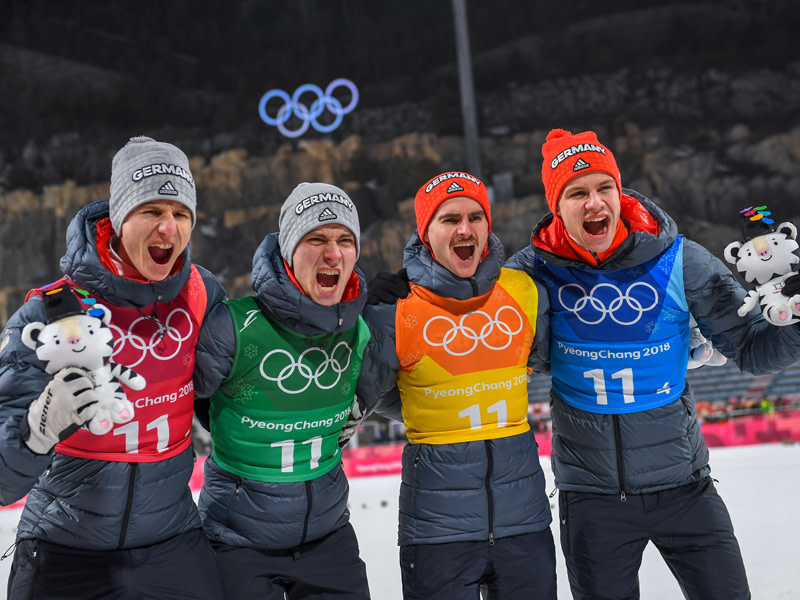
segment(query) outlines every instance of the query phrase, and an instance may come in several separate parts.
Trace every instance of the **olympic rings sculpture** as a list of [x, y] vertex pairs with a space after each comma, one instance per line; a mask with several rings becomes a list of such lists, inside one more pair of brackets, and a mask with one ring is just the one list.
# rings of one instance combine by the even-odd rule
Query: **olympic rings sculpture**
[[[458, 324], [448, 317], [440, 315], [431, 318], [425, 325], [423, 332], [424, 339], [430, 345], [436, 347], [443, 347], [446, 352], [453, 356], [464, 356], [474, 351], [480, 342], [490, 350], [502, 350], [509, 347], [515, 335], [522, 331], [525, 322], [513, 306], [501, 306], [496, 312], [494, 317], [483, 311], [476, 311], [464, 314], [459, 320]], [[434, 341], [429, 335], [428, 330], [431, 324], [441, 319], [450, 325], [450, 329], [443, 335], [441, 341]], [[450, 347], [459, 334], [472, 341], [472, 345], [468, 350], [461, 352], [454, 351]], [[479, 332], [465, 324], [465, 320], [472, 315], [478, 315], [486, 319]], [[489, 343], [488, 339], [496, 327], [501, 334], [509, 337], [502, 345], [496, 346]], [[518, 326], [514, 329], [499, 317], [505, 311], [511, 311], [519, 322]]]
[[[297, 88], [291, 96], [286, 92], [280, 89], [271, 89], [263, 95], [258, 106], [260, 118], [268, 125], [276, 126], [284, 136], [292, 138], [298, 137], [307, 131], [310, 124], [317, 132], [328, 133], [338, 128], [343, 120], [343, 116], [351, 112], [357, 105], [359, 98], [358, 89], [352, 81], [344, 78], [338, 78], [331, 82], [323, 92], [320, 87], [313, 84], [304, 84]], [[333, 91], [340, 86], [349, 89], [352, 97], [349, 103], [343, 107], [341, 102], [333, 96]], [[274, 98], [278, 98], [284, 102], [274, 118], [267, 113], [267, 103]], [[333, 122], [327, 125], [322, 125], [317, 119], [327, 108], [334, 116]], [[290, 130], [285, 126], [293, 114], [303, 123], [298, 129]], [[300, 102], [300, 97], [307, 93], [312, 93], [317, 97], [309, 107]]]
[[[140, 317], [133, 321], [126, 332], [112, 322], [109, 326], [116, 332], [112, 356], [119, 354], [127, 344], [141, 353], [137, 361], [124, 365], [131, 368], [140, 364], [149, 354], [154, 358], [162, 361], [171, 359], [178, 355], [182, 347], [182, 343], [191, 337], [194, 328], [188, 311], [181, 308], [176, 308], [167, 317], [163, 323], [149, 317]], [[189, 329], [184, 333], [180, 331], [176, 325], [183, 325], [184, 322]], [[151, 323], [158, 323], [157, 329], [153, 331]], [[148, 322], [146, 328], [147, 334], [142, 323]], [[169, 343], [165, 344], [161, 341], [168, 342], [172, 340], [175, 344]], [[136, 330], [144, 335], [137, 335]], [[180, 322], [174, 324], [180, 317]], [[171, 350], [167, 349], [172, 346]]]
[[[601, 322], [608, 316], [617, 324], [629, 326], [639, 321], [645, 312], [653, 309], [659, 303], [658, 292], [648, 283], [639, 281], [630, 285], [624, 293], [617, 287], [610, 283], [602, 283], [595, 285], [587, 295], [586, 290], [578, 284], [572, 283], [563, 286], [559, 289], [558, 298], [562, 306], [568, 311], [574, 314], [580, 321], [589, 325], [595, 325]], [[647, 295], [652, 294], [652, 301], [647, 307], [643, 306], [642, 302], [631, 294], [631, 290], [638, 287], [644, 288]], [[563, 294], [566, 289], [575, 287], [580, 291], [581, 295], [571, 307], [566, 304]], [[614, 295], [608, 306], [595, 294], [602, 288], [606, 288], [612, 291]], [[616, 312], [624, 306], [629, 310], [637, 313], [633, 320], [624, 320], [624, 316], [619, 318]], [[586, 313], [593, 310], [600, 314], [598, 319], [592, 320]]]
[[[298, 394], [303, 392], [314, 382], [319, 389], [327, 390], [338, 384], [342, 374], [349, 366], [353, 350], [342, 340], [333, 348], [330, 357], [323, 348], [316, 347], [308, 348], [301, 353], [296, 362], [288, 351], [281, 349], [275, 349], [266, 354], [259, 365], [261, 376], [270, 381], [275, 381], [283, 392], [289, 394]], [[285, 355], [288, 359], [288, 364], [280, 369], [276, 377], [267, 373], [266, 362], [272, 355]], [[305, 385], [296, 390], [288, 389], [283, 383], [296, 373], [306, 378]], [[324, 358], [313, 372], [311, 367], [303, 362], [305, 357], [312, 352], [317, 352], [322, 354]], [[329, 385], [322, 382], [321, 377], [327, 373], [329, 367], [336, 377], [334, 381]]]

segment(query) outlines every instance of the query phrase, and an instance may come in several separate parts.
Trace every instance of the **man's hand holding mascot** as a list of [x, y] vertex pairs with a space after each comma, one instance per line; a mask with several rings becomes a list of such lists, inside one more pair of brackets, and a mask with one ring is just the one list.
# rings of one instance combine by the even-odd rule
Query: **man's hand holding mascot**
[[63, 285], [43, 292], [47, 322], [31, 322], [24, 327], [21, 338], [24, 344], [34, 350], [44, 370], [55, 377], [42, 394], [29, 408], [28, 423], [23, 438], [34, 451], [42, 454], [50, 451], [54, 444], [65, 439], [81, 426], [97, 435], [108, 433], [115, 424], [128, 423], [134, 416], [134, 406], [128, 399], [122, 383], [135, 390], [143, 389], [146, 383], [144, 378], [122, 365], [111, 362], [114, 343], [113, 334], [109, 326], [111, 313], [104, 305], [93, 303], [87, 311], [71, 290]]

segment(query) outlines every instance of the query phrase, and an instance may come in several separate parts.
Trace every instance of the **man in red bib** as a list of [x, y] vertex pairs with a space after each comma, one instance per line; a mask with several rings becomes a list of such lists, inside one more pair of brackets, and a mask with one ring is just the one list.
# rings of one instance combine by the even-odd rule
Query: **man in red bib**
[[[113, 158], [109, 199], [89, 204], [78, 213], [67, 230], [67, 251], [60, 263], [65, 277], [52, 284], [30, 292], [27, 301], [9, 320], [0, 340], [0, 503], [9, 504], [28, 494], [19, 525], [8, 591], [9, 600], [81, 599], [127, 597], [220, 599], [223, 593], [214, 559], [188, 486], [194, 462], [191, 440], [195, 344], [206, 312], [224, 298], [226, 292], [208, 271], [191, 263], [189, 239], [195, 223], [196, 189], [186, 155], [176, 147], [147, 137], [132, 138]], [[88, 371], [67, 367], [49, 376], [33, 351], [21, 342], [21, 332], [28, 323], [45, 321], [47, 296], [57, 288], [71, 293], [86, 311], [98, 302], [110, 310], [113, 335], [112, 361], [140, 374], [147, 381], [143, 390], [124, 389], [135, 410], [132, 418], [96, 436], [85, 427], [97, 410], [98, 397]]]

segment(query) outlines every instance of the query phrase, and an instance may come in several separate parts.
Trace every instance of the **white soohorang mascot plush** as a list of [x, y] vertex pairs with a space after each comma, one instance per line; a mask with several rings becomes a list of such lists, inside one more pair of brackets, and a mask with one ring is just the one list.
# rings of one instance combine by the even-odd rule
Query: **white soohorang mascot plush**
[[43, 293], [47, 323], [31, 322], [24, 327], [21, 338], [24, 344], [35, 351], [42, 366], [47, 373], [54, 374], [66, 367], [79, 367], [90, 373], [100, 405], [95, 415], [85, 426], [93, 434], [102, 435], [110, 431], [114, 424], [128, 423], [134, 417], [134, 408], [120, 382], [135, 390], [142, 390], [146, 385], [145, 379], [125, 366], [111, 362], [114, 342], [112, 332], [109, 326], [111, 314], [108, 308], [100, 304], [94, 304], [88, 311], [84, 311], [79, 300], [67, 286], [61, 286]]
[[765, 206], [748, 208], [742, 211], [744, 242], [732, 242], [725, 248], [724, 255], [728, 262], [734, 265], [748, 283], [757, 283], [755, 289], [751, 289], [737, 313], [742, 317], [761, 303], [763, 317], [772, 324], [780, 326], [792, 324], [800, 321], [800, 294], [795, 293], [798, 285], [792, 285], [785, 289], [787, 279], [796, 275], [795, 267], [800, 261], [795, 252], [798, 248], [797, 237], [797, 228], [790, 222], [784, 222], [776, 227]]

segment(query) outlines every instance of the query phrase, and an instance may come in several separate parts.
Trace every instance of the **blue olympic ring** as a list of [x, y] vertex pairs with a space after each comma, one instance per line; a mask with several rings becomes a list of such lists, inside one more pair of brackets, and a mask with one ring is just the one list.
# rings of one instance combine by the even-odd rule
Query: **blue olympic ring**
[[[313, 84], [304, 84], [298, 87], [290, 98], [288, 93], [279, 89], [270, 90], [262, 96], [258, 108], [260, 117], [266, 124], [277, 127], [282, 134], [287, 137], [298, 137], [308, 130], [310, 124], [317, 132], [328, 133], [339, 127], [343, 119], [343, 115], [347, 114], [353, 110], [357, 104], [359, 99], [358, 89], [352, 81], [340, 77], [331, 82], [323, 92], [320, 87]], [[343, 86], [349, 89], [351, 93], [351, 99], [347, 106], [343, 107], [341, 102], [331, 94], [338, 86]], [[284, 102], [274, 118], [267, 113], [267, 102], [276, 97]], [[335, 116], [333, 122], [327, 125], [320, 124], [317, 118], [327, 109]], [[293, 114], [303, 123], [297, 130], [288, 130], [285, 125]], [[317, 97], [309, 108], [299, 101], [302, 95], [312, 92]]]

